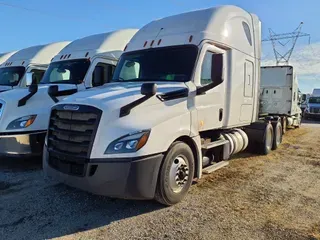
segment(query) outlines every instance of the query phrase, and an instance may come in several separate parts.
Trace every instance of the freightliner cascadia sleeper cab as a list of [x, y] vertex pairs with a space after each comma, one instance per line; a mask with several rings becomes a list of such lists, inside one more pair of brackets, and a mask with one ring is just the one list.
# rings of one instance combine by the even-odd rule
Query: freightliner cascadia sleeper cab
[[257, 16], [235, 6], [222, 6], [175, 15], [154, 21], [143, 27], [132, 39], [120, 59], [111, 83], [97, 89], [76, 94], [53, 106], [44, 150], [43, 163], [45, 174], [69, 185], [98, 194], [115, 197], [137, 199], [154, 199], [166, 205], [171, 205], [181, 201], [186, 194], [194, 178], [200, 178], [204, 169], [223, 163], [233, 154], [245, 150], [250, 142], [249, 147], [267, 155], [279, 143], [276, 136], [282, 134], [280, 121], [275, 117], [259, 117], [259, 108], [261, 37], [261, 24]]
[[[45, 137], [47, 130], [51, 107], [57, 102], [67, 96], [82, 91], [88, 91], [92, 88], [101, 86], [110, 81], [117, 62], [125, 47], [137, 30], [133, 29], [126, 29], [117, 31], [89, 36], [72, 42], [66, 46], [54, 56], [50, 64], [41, 81], [38, 85], [32, 84], [29, 88], [22, 88], [0, 93], [0, 155], [14, 157], [25, 156], [29, 157], [34, 156], [41, 156]], [[34, 79], [34, 74], [27, 74], [27, 79]], [[59, 123], [64, 125], [63, 121]]]

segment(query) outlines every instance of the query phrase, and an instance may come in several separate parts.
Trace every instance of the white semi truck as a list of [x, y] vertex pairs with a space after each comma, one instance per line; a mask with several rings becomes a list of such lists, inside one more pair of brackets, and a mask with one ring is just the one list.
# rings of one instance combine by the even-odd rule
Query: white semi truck
[[[119, 58], [130, 39], [138, 31], [134, 29], [127, 29], [118, 31], [94, 35], [79, 39], [72, 42], [66, 46], [52, 58], [52, 60], [39, 85], [31, 84], [29, 88], [21, 88], [1, 93], [0, 98], [0, 156], [23, 157], [41, 156], [48, 124], [51, 106], [63, 98], [76, 92], [88, 90], [93, 87], [98, 87], [111, 80], [113, 72]], [[29, 83], [34, 75], [30, 73], [25, 77]]]
[[18, 51], [8, 58], [0, 67], [0, 92], [12, 89], [19, 88], [23, 88], [32, 83], [27, 83], [26, 73], [32, 72], [34, 75], [33, 81], [37, 84], [42, 78], [44, 73], [51, 61], [53, 57], [61, 51], [70, 42], [57, 42], [53, 43], [44, 45], [40, 45], [27, 48]]
[[307, 101], [307, 105], [304, 112], [304, 118], [308, 119], [312, 118], [319, 119], [320, 117], [320, 89], [313, 89], [313, 91], [311, 95], [308, 99]]
[[260, 106], [260, 114], [264, 113], [270, 116], [276, 116], [281, 118], [281, 122], [283, 127], [283, 132], [285, 132], [287, 127], [299, 127], [301, 123], [302, 113], [300, 106], [301, 101], [299, 92], [297, 76], [292, 66], [270, 66], [266, 67], [261, 67], [261, 83], [260, 87], [261, 91]]
[[0, 66], [9, 58], [16, 52], [9, 52], [7, 53], [1, 53], [0, 56]]
[[171, 205], [183, 200], [194, 178], [200, 178], [203, 171], [222, 166], [231, 155], [247, 149], [247, 145], [265, 155], [281, 143], [282, 126], [279, 118], [270, 116], [266, 117], [259, 117], [260, 85], [261, 24], [257, 16], [235, 6], [221, 6], [168, 17], [147, 24], [132, 39], [120, 59], [111, 83], [100, 88], [76, 94], [53, 106], [43, 154], [43, 165], [45, 174], [72, 186], [98, 194], [115, 197], [135, 199], [154, 199], [166, 205]]

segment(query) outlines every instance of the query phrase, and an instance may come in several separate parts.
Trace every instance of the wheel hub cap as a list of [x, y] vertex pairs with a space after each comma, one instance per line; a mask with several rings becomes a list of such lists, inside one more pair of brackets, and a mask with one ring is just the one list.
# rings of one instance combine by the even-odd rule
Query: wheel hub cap
[[189, 178], [189, 171], [188, 164], [184, 157], [182, 156], [177, 156], [174, 160], [170, 168], [169, 183], [171, 188], [173, 192], [178, 193], [182, 191], [182, 190]]

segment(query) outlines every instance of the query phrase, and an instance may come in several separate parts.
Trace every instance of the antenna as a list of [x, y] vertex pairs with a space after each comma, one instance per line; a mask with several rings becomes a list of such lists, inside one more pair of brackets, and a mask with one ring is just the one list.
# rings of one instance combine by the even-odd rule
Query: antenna
[[[305, 37], [309, 37], [309, 45], [310, 43], [310, 34], [305, 33], [301, 32], [301, 31], [303, 23], [302, 21], [297, 28], [292, 32], [288, 33], [276, 34], [270, 27], [269, 30], [269, 38], [261, 40], [264, 42], [269, 41], [273, 42], [272, 43], [273, 49], [277, 65], [288, 65], [292, 54], [297, 42], [298, 38]], [[291, 41], [290, 49], [283, 53], [281, 53], [277, 50], [279, 46], [283, 47], [287, 46]]]

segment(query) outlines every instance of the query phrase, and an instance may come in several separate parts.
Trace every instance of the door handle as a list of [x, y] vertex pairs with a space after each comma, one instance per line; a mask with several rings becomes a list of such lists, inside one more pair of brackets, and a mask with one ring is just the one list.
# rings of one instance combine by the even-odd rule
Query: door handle
[[219, 121], [222, 121], [223, 117], [223, 110], [221, 107], [219, 110]]

